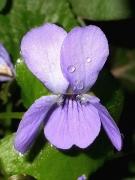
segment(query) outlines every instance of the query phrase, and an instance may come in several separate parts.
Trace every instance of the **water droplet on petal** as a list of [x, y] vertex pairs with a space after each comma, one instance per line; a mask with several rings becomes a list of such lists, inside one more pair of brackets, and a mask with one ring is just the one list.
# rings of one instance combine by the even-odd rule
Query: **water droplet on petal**
[[74, 86], [73, 89], [74, 92], [76, 90], [76, 86]]
[[90, 57], [89, 57], [85, 60], [89, 63], [92, 61]]
[[84, 87], [83, 82], [81, 81], [76, 81], [76, 86], [78, 90], [82, 90]]
[[76, 70], [75, 66], [71, 65], [69, 66], [68, 66], [67, 70], [71, 73], [72, 73]]

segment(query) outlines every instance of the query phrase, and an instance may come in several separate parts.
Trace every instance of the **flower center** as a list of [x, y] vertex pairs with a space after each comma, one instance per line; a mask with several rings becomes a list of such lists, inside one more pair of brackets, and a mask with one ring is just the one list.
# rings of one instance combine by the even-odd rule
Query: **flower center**
[[66, 94], [64, 95], [60, 95], [57, 103], [59, 105], [63, 105], [64, 106], [66, 102], [72, 100], [70, 101], [75, 101], [80, 103], [81, 104], [85, 104], [90, 103], [90, 100], [88, 95], [86, 94], [80, 94], [82, 95], [74, 94]]

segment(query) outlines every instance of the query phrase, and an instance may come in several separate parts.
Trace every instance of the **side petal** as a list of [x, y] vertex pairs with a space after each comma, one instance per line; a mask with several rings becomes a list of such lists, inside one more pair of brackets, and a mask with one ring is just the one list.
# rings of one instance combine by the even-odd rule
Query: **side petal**
[[23, 38], [21, 44], [21, 53], [27, 66], [37, 78], [43, 82], [52, 92], [57, 93], [65, 93], [68, 87], [68, 82], [64, 77], [61, 70], [60, 63], [60, 51], [63, 41], [67, 34], [63, 29], [53, 24], [48, 23], [40, 27], [36, 28], [35, 28], [28, 32]]
[[80, 106], [82, 105], [78, 102], [70, 100], [66, 100], [64, 107], [60, 106], [57, 110], [52, 113], [45, 127], [45, 135], [48, 140], [55, 146], [58, 148], [63, 149], [68, 149], [75, 145], [81, 148], [85, 148], [89, 146], [95, 139], [99, 133], [100, 129], [100, 125], [101, 125], [99, 116], [97, 110], [92, 105], [88, 105]]
[[102, 124], [108, 136], [112, 143], [119, 152], [122, 148], [122, 137], [118, 127], [117, 126], [115, 122], [112, 118], [107, 110], [104, 106], [100, 104], [97, 104], [95, 105], [98, 110], [101, 121]]
[[70, 83], [72, 89], [74, 93], [83, 93], [87, 91], [90, 87], [92, 87], [96, 80], [101, 69], [106, 61], [109, 54], [108, 42], [105, 35], [100, 28], [96, 26], [90, 25], [91, 26], [81, 27], [83, 28], [77, 27], [75, 28], [69, 32], [63, 43], [61, 51], [61, 65], [63, 73]]
[[45, 118], [46, 115], [52, 106], [57, 100], [58, 97], [54, 95], [49, 95], [51, 96], [44, 96], [37, 100], [32, 105], [24, 115], [19, 125], [14, 142], [14, 145], [15, 149], [23, 154], [26, 152], [33, 143], [38, 133], [39, 129], [40, 126]]

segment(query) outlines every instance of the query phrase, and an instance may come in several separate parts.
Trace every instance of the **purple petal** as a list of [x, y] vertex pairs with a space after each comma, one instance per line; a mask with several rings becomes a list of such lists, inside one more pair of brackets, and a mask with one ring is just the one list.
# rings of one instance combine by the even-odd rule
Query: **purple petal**
[[11, 61], [10, 57], [7, 51], [4, 46], [0, 43], [0, 81], [8, 81], [12, 79], [14, 74], [14, 69], [12, 64]]
[[122, 148], [122, 137], [118, 127], [117, 126], [115, 122], [112, 118], [107, 110], [104, 106], [100, 104], [96, 104], [95, 107], [98, 109], [101, 120], [101, 122], [108, 136], [112, 143], [119, 152]]
[[51, 115], [46, 125], [44, 130], [45, 136], [50, 142], [50, 143], [54, 145], [58, 148], [65, 149], [69, 149], [73, 144], [70, 132], [68, 118], [68, 112], [67, 106], [61, 107], [63, 106], [59, 106]]
[[37, 78], [43, 82], [52, 92], [57, 93], [65, 93], [68, 87], [68, 82], [64, 77], [61, 70], [60, 63], [60, 51], [63, 41], [67, 34], [63, 29], [53, 24], [48, 23], [40, 27], [36, 28], [33, 29], [24, 36], [21, 43], [21, 53], [27, 66]]
[[[78, 116], [78, 118], [74, 117], [71, 128], [72, 128], [72, 132], [73, 134], [76, 133], [74, 141], [75, 141], [75, 144], [81, 148], [85, 148], [89, 146], [95, 139], [98, 135], [100, 131], [100, 127], [101, 125], [99, 116], [97, 111], [92, 104], [82, 105], [78, 104], [78, 107], [74, 105], [73, 107], [79, 111]], [[71, 111], [74, 113], [75, 110]], [[74, 131], [75, 129], [75, 133]]]
[[0, 57], [5, 60], [6, 63], [10, 66], [11, 65], [12, 66], [11, 60], [9, 55], [7, 51], [4, 46], [0, 43]]
[[92, 87], [96, 80], [98, 76], [99, 72], [102, 68], [107, 59], [109, 52], [107, 39], [106, 39], [105, 35], [100, 28], [92, 25], [83, 28], [77, 27], [72, 30], [68, 34], [63, 43], [61, 51], [61, 65], [63, 73], [70, 83], [72, 89], [74, 93], [81, 93], [85, 92], [91, 87]]
[[38, 133], [40, 126], [42, 123], [46, 115], [52, 106], [56, 101], [58, 97], [54, 95], [50, 95], [52, 96], [44, 96], [37, 100], [32, 105], [24, 115], [21, 122], [20, 122], [16, 135], [15, 139], [14, 144], [15, 149], [23, 154], [24, 153], [26, 152], [33, 143]]
[[79, 177], [78, 176], [77, 180], [86, 180], [87, 179], [86, 175], [83, 175]]
[[64, 105], [64, 108], [63, 106], [59, 106], [51, 115], [45, 127], [45, 135], [48, 140], [55, 146], [58, 148], [63, 149], [68, 149], [73, 145], [75, 145], [81, 148], [85, 148], [89, 146], [95, 139], [99, 133], [100, 129], [100, 124], [101, 126], [100, 119], [98, 113], [96, 109], [93, 105], [81, 105], [80, 103], [73, 100], [69, 100], [67, 99]]

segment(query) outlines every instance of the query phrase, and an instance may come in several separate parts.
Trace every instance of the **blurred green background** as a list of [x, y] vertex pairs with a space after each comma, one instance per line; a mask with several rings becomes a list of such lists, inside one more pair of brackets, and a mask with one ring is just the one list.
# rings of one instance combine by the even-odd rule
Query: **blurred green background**
[[[135, 118], [134, 114], [135, 108], [135, 0], [0, 0], [0, 42], [3, 43], [9, 52], [16, 69], [16, 78], [11, 82], [0, 83], [0, 179], [16, 179], [14, 180], [23, 179], [54, 180], [78, 180], [76, 179], [84, 173], [89, 179], [96, 180], [135, 180], [135, 129], [134, 122]], [[68, 151], [59, 151], [47, 143], [42, 132], [30, 152], [23, 157], [16, 153], [12, 144], [15, 132], [23, 114], [36, 98], [49, 93], [39, 81], [31, 73], [20, 58], [20, 42], [23, 35], [29, 30], [34, 27], [41, 25], [47, 22], [56, 23], [69, 31], [75, 26], [82, 26], [91, 24], [98, 25], [105, 33], [109, 41], [110, 53], [108, 60], [92, 90], [101, 100], [102, 103], [106, 106], [113, 117], [117, 122], [123, 137], [123, 148], [121, 152], [114, 150], [103, 130], [92, 146], [85, 150], [74, 148]]]

